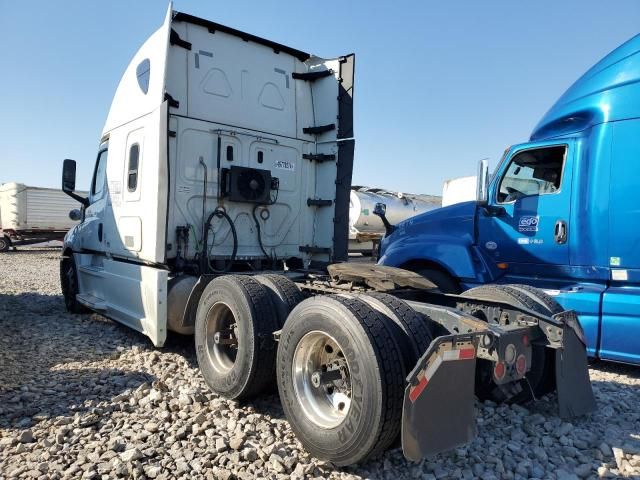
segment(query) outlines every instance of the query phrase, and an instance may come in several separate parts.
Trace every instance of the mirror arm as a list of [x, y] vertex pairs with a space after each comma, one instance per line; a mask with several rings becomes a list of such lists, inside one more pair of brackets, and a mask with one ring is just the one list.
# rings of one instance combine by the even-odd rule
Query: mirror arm
[[63, 190], [64, 192], [65, 193], [85, 207], [89, 206], [89, 199], [81, 196], [71, 191]]
[[487, 203], [483, 203], [485, 204], [479, 204], [479, 205], [484, 211], [486, 216], [496, 217], [504, 215], [506, 212], [505, 208], [500, 206], [491, 205]]

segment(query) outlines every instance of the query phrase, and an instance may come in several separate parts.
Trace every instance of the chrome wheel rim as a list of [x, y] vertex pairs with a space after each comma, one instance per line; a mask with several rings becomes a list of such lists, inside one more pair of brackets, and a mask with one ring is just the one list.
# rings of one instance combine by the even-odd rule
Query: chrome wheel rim
[[212, 306], [207, 315], [207, 319], [205, 325], [205, 330], [207, 353], [208, 358], [211, 365], [218, 373], [224, 374], [229, 372], [233, 367], [235, 363], [238, 349], [238, 333], [237, 324], [232, 311], [228, 305], [223, 302], [217, 302]]
[[304, 335], [298, 343], [293, 355], [292, 374], [296, 399], [308, 419], [316, 425], [326, 429], [335, 428], [343, 422], [349, 412], [351, 401], [352, 391], [349, 366], [341, 346], [332, 336], [320, 331], [313, 331]]

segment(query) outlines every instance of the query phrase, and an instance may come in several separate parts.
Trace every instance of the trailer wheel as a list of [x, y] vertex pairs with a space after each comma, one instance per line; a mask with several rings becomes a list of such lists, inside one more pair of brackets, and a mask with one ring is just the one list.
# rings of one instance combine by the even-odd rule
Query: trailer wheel
[[0, 253], [2, 253], [6, 252], [10, 249], [11, 245], [11, 241], [10, 238], [5, 235], [1, 236], [0, 237]]
[[248, 276], [236, 275], [224, 275], [213, 280], [205, 287], [198, 305], [195, 322], [195, 339], [197, 360], [204, 379], [212, 391], [231, 399], [245, 399], [256, 395], [274, 380], [276, 346], [272, 333], [278, 329], [275, 311], [267, 290], [256, 280]]
[[283, 326], [289, 314], [305, 297], [296, 284], [291, 280], [283, 275], [273, 274], [261, 274], [252, 277], [264, 286], [269, 293], [277, 314], [278, 322], [278, 329]]
[[76, 296], [79, 292], [77, 269], [75, 262], [72, 255], [61, 258], [60, 266], [60, 272], [61, 288], [66, 308], [68, 312], [76, 314], [88, 313], [90, 310], [86, 307], [77, 301]]
[[372, 292], [358, 297], [367, 303], [373, 308], [387, 317], [394, 328], [394, 333], [402, 354], [405, 365], [405, 376], [411, 371], [420, 357], [425, 353], [432, 341], [434, 336], [431, 330], [431, 320], [413, 309], [402, 300], [389, 294], [378, 292]]
[[[483, 285], [464, 292], [461, 296], [511, 304], [516, 307], [526, 308], [544, 315], [549, 315], [548, 309], [532, 298], [529, 294], [510, 285]], [[530, 398], [532, 393], [537, 396], [544, 394], [548, 380], [549, 368], [547, 364], [547, 349], [543, 346], [532, 346], [532, 369], [526, 373], [526, 378], [531, 391], [526, 387], [521, 394], [514, 396], [511, 401], [520, 402]], [[476, 381], [476, 395], [482, 400], [488, 399], [498, 401], [503, 399], [493, 380], [490, 362], [478, 360], [479, 364]]]
[[336, 295], [318, 296], [304, 300], [292, 311], [283, 328], [278, 348], [277, 367], [278, 389], [285, 414], [294, 432], [307, 451], [318, 458], [328, 460], [338, 465], [348, 465], [360, 462], [383, 451], [396, 439], [400, 429], [404, 387], [404, 376], [401, 354], [387, 319], [360, 299]]

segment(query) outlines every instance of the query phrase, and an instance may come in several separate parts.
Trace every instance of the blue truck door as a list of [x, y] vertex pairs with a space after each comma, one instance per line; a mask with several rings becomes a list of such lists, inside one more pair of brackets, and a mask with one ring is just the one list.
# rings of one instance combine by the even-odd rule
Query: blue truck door
[[639, 174], [640, 146], [640, 120], [634, 119], [615, 123], [613, 127], [611, 154], [611, 173], [609, 185], [609, 234], [608, 249], [610, 273], [610, 285], [603, 295], [600, 358], [640, 364], [640, 178]]
[[[549, 272], [549, 266], [569, 266], [569, 231], [574, 148], [573, 141], [537, 142], [513, 147], [500, 165], [489, 190], [488, 209], [479, 209], [478, 220], [478, 244], [484, 254], [498, 263], [508, 263], [507, 274], [526, 275], [538, 275]], [[539, 268], [545, 264], [545, 271]]]

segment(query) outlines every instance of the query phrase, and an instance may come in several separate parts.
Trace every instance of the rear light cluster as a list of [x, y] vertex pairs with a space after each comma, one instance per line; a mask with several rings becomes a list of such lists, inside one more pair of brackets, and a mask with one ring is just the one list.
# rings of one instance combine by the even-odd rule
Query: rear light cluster
[[[505, 350], [504, 357], [504, 361], [501, 360], [495, 363], [493, 373], [496, 380], [500, 381], [505, 378], [508, 368], [514, 366], [516, 373], [520, 377], [525, 375], [527, 368], [527, 363], [526, 356], [523, 354], [517, 355], [517, 347], [513, 344], [508, 344]], [[524, 345], [528, 347], [529, 339], [525, 334], [522, 339]]]

